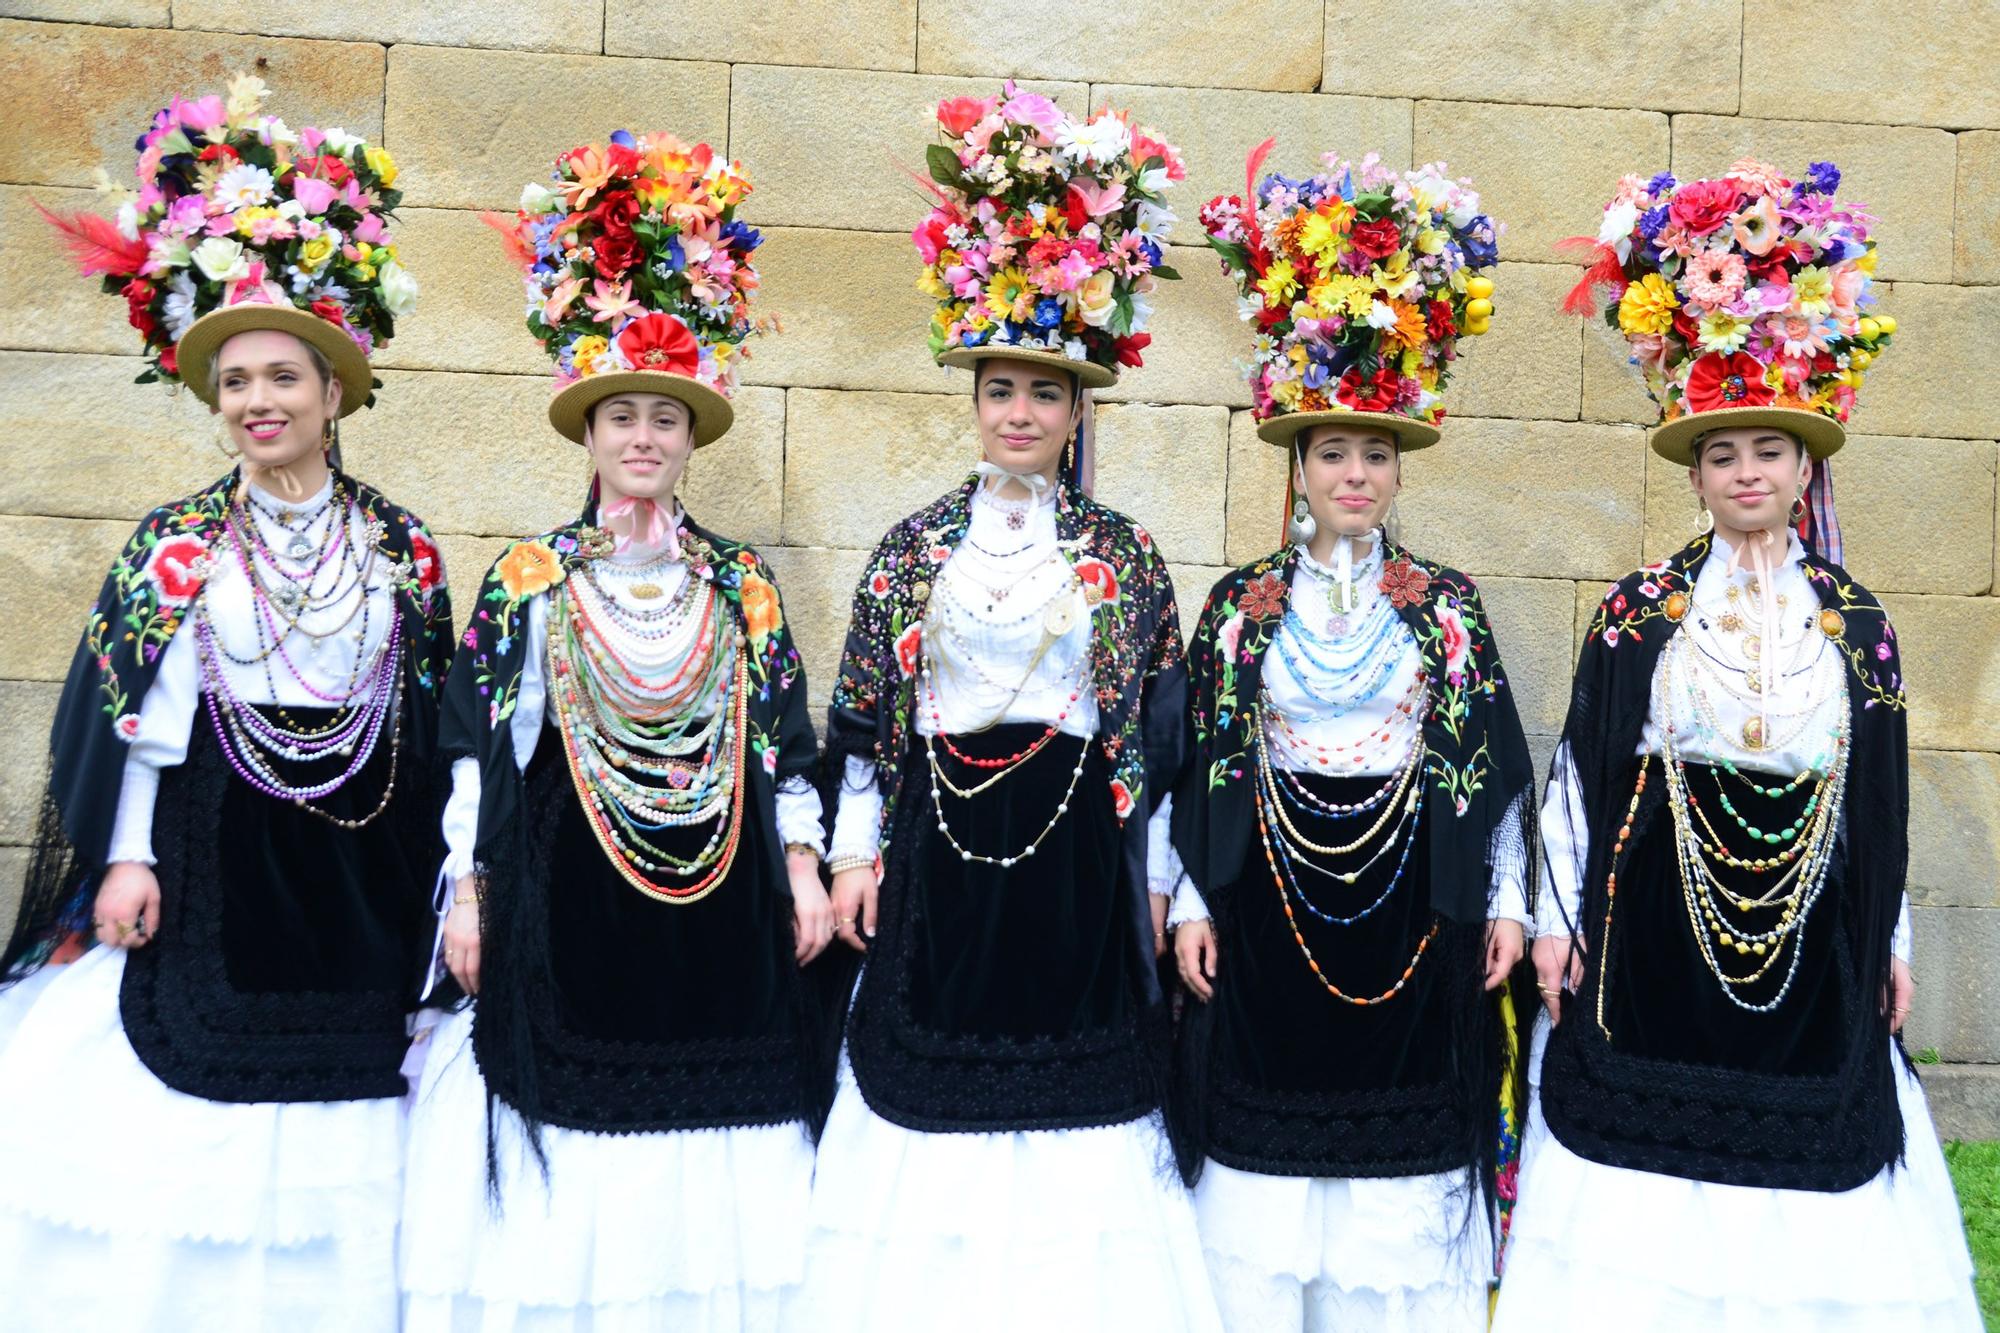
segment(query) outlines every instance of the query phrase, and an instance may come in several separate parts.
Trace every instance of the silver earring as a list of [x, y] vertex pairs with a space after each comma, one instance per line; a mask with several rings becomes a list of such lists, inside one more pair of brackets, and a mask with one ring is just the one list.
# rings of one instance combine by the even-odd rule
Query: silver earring
[[213, 444], [222, 455], [233, 462], [241, 457], [241, 451], [231, 446], [229, 430], [226, 420], [218, 417], [212, 437]]
[[1697, 535], [1706, 535], [1713, 530], [1714, 522], [1712, 514], [1704, 503], [1698, 503], [1699, 513], [1697, 528]]
[[1310, 512], [1308, 504], [1304, 497], [1297, 497], [1287, 527], [1287, 535], [1290, 542], [1296, 545], [1310, 544], [1317, 532], [1317, 524]]

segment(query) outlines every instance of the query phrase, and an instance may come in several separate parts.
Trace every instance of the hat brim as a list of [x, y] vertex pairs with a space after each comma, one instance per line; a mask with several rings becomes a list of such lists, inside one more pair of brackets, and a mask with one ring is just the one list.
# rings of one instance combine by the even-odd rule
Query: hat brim
[[1718, 409], [1706, 412], [1687, 414], [1654, 428], [1649, 440], [1655, 453], [1682, 466], [1694, 466], [1696, 441], [1702, 436], [1717, 430], [1761, 426], [1775, 427], [1797, 438], [1812, 458], [1825, 461], [1843, 446], [1846, 432], [1838, 421], [1821, 413], [1791, 407], [1755, 406]]
[[702, 447], [725, 435], [733, 423], [733, 409], [728, 399], [719, 392], [684, 375], [655, 370], [631, 370], [610, 372], [584, 377], [562, 388], [549, 403], [549, 421], [559, 433], [576, 443], [583, 443], [591, 409], [606, 399], [627, 393], [654, 394], [674, 398], [687, 406], [692, 416], [694, 447]]
[[1261, 422], [1257, 428], [1258, 437], [1271, 444], [1290, 447], [1300, 434], [1320, 425], [1338, 425], [1358, 429], [1383, 431], [1396, 439], [1399, 450], [1405, 452], [1427, 447], [1440, 441], [1441, 432], [1435, 427], [1400, 414], [1344, 409], [1286, 413]]
[[989, 344], [970, 348], [951, 348], [937, 355], [937, 362], [941, 365], [971, 370], [984, 360], [999, 359], [1017, 360], [1064, 371], [1075, 376], [1081, 386], [1089, 388], [1106, 388], [1118, 382], [1117, 370], [1093, 362], [1077, 360], [1041, 349]]
[[178, 372], [184, 384], [202, 401], [212, 407], [218, 404], [212, 369], [225, 343], [243, 332], [266, 330], [292, 334], [324, 354], [341, 386], [341, 401], [337, 415], [344, 417], [364, 406], [373, 390], [373, 375], [367, 356], [347, 333], [320, 317], [291, 306], [248, 302], [214, 310], [198, 319], [179, 340], [177, 354]]

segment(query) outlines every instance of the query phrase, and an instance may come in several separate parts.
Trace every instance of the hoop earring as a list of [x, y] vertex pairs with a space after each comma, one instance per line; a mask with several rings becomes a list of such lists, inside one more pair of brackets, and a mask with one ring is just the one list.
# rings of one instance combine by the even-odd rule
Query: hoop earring
[[1714, 522], [1712, 513], [1703, 502], [1698, 501], [1698, 508], [1697, 535], [1707, 535], [1713, 531]]
[[233, 462], [241, 458], [241, 450], [231, 447], [227, 421], [218, 417], [211, 437], [214, 447], [226, 458]]
[[1317, 534], [1317, 524], [1310, 512], [1307, 500], [1302, 495], [1295, 498], [1287, 529], [1288, 540], [1295, 545], [1308, 545]]

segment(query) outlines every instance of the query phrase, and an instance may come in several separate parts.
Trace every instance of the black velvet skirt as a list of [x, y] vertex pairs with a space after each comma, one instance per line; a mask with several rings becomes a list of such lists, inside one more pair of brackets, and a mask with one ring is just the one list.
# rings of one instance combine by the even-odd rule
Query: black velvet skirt
[[[1080, 1127], [1130, 1121], [1158, 1107], [1164, 1080], [1165, 1028], [1145, 1035], [1130, 904], [1106, 762], [1096, 743], [1064, 734], [981, 795], [965, 798], [942, 792], [943, 816], [959, 847], [978, 855], [1014, 857], [1048, 829], [1034, 853], [1007, 867], [966, 860], [941, 832], [921, 740], [905, 763], [892, 825], [877, 926], [848, 1028], [850, 1056], [860, 1091], [875, 1112], [905, 1127], [934, 1132], [985, 1132]], [[951, 741], [964, 754], [982, 759], [1020, 752], [1043, 728], [1011, 724]], [[953, 782], [963, 789], [992, 774], [950, 757], [940, 743], [937, 752]], [[1059, 814], [1080, 756], [1083, 770]]]
[[[1543, 1073], [1542, 1104], [1551, 1128], [1573, 1152], [1611, 1164], [1727, 1183], [1824, 1190], [1850, 1189], [1872, 1177], [1901, 1151], [1901, 1127], [1887, 1047], [1861, 1039], [1870, 1000], [1859, 983], [1839, 843], [1821, 895], [1780, 959], [1761, 980], [1736, 992], [1750, 1006], [1784, 997], [1770, 1012], [1753, 1012], [1731, 1001], [1704, 958], [1688, 910], [1674, 849], [1675, 830], [1659, 759], [1651, 759], [1646, 792], [1618, 873], [1609, 944], [1588, 962], [1584, 990], [1565, 1007], [1565, 1021], [1553, 1032]], [[1764, 830], [1780, 829], [1804, 815], [1807, 787], [1774, 801], [1747, 793], [1741, 780], [1692, 763], [1686, 769], [1688, 786], [1733, 855], [1751, 857], [1753, 842], [1720, 805], [1726, 791], [1739, 813]], [[1720, 878], [1738, 892], [1760, 893], [1775, 877], [1721, 866]], [[1719, 945], [1726, 975], [1746, 975], [1763, 959]], [[1768, 929], [1772, 912], [1751, 916], [1753, 928]], [[1601, 905], [1592, 921], [1593, 938], [1602, 939]], [[1726, 922], [1743, 919], [1724, 908]]]
[[[403, 754], [396, 766], [396, 790], [385, 812], [360, 829], [343, 829], [295, 804], [266, 797], [235, 775], [202, 709], [194, 723], [186, 762], [162, 772], [152, 831], [162, 915], [155, 942], [130, 954], [121, 989], [121, 1017], [136, 1054], [161, 1081], [180, 1091], [219, 1102], [334, 1101], [402, 1095], [407, 1012], [413, 1007], [431, 931], [429, 884], [443, 851], [429, 777]], [[390, 779], [391, 749], [386, 731], [359, 774], [312, 805], [342, 819], [359, 819], [377, 806]], [[286, 778], [301, 785], [331, 779], [345, 765], [289, 764]], [[288, 709], [304, 728], [325, 723], [325, 710]]]
[[[580, 806], [557, 733], [545, 729], [526, 776], [524, 864], [487, 867], [481, 997], [475, 1015], [475, 1049], [489, 1090], [532, 1122], [610, 1133], [771, 1124], [801, 1118], [809, 1079], [804, 988], [794, 959], [790, 884], [775, 871], [774, 838], [753, 791], [746, 795], [740, 844], [728, 875], [697, 902], [658, 901], [626, 882], [599, 844]], [[652, 839], [664, 850], [683, 858], [696, 854], [715, 831], [710, 823]]]
[[[1270, 1174], [1339, 1177], [1414, 1175], [1468, 1167], [1491, 1137], [1499, 1094], [1499, 1014], [1482, 987], [1484, 923], [1451, 924], [1430, 908], [1428, 810], [1409, 833], [1348, 886], [1295, 864], [1294, 879], [1306, 898], [1330, 916], [1353, 917], [1396, 885], [1367, 917], [1346, 926], [1320, 920], [1293, 894], [1293, 918], [1325, 977], [1349, 996], [1372, 999], [1393, 988], [1435, 924], [1437, 930], [1402, 990], [1383, 1003], [1361, 1007], [1336, 999], [1313, 971], [1293, 933], [1261, 839], [1253, 838], [1238, 879], [1211, 898], [1220, 950], [1213, 1002], [1187, 1008], [1180, 1059], [1205, 1059], [1205, 1154], [1233, 1168]], [[1379, 789], [1382, 779], [1303, 776], [1302, 784], [1323, 802], [1351, 804]], [[1355, 820], [1296, 819], [1304, 833], [1322, 841], [1349, 841], [1369, 825], [1372, 815]], [[1358, 858], [1311, 860], [1344, 872]]]

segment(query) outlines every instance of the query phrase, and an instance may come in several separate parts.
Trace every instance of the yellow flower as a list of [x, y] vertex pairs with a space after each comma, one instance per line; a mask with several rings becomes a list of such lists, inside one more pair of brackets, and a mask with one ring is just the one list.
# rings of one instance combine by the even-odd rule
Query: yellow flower
[[555, 552], [543, 541], [531, 541], [516, 543], [499, 561], [497, 568], [503, 588], [511, 601], [518, 602], [524, 598], [544, 591], [563, 581], [565, 572]]
[[330, 234], [324, 233], [304, 242], [301, 247], [298, 263], [300, 268], [308, 272], [315, 272], [324, 267], [336, 251], [336, 242]]
[[934, 299], [943, 300], [951, 295], [950, 290], [942, 278], [939, 266], [933, 265], [925, 267], [916, 284], [918, 289]]
[[591, 334], [579, 338], [573, 346], [571, 354], [573, 367], [578, 376], [588, 376], [594, 372], [595, 359], [608, 350], [609, 340], [601, 335]]
[[1647, 273], [1641, 279], [1630, 284], [1621, 298], [1618, 308], [1620, 327], [1627, 334], [1648, 334], [1663, 335], [1673, 327], [1673, 312], [1679, 304], [1671, 285], [1658, 273]]
[[1017, 311], [1017, 306], [1026, 300], [1030, 291], [1030, 284], [1026, 273], [1017, 267], [1008, 267], [993, 276], [986, 287], [985, 302], [987, 311], [995, 320], [1020, 318], [1024, 312]]
[[1279, 306], [1288, 303], [1297, 289], [1296, 270], [1289, 260], [1279, 259], [1271, 265], [1257, 285], [1270, 306]]
[[1443, 252], [1449, 240], [1448, 232], [1433, 228], [1425, 228], [1420, 230], [1416, 239], [1415, 248], [1422, 253], [1428, 255], [1436, 255]]
[[1815, 265], [1801, 268], [1792, 279], [1793, 297], [1793, 310], [1809, 316], [1822, 316], [1831, 312], [1833, 287], [1831, 270]]
[[1877, 247], [1871, 243], [1863, 256], [1853, 261], [1858, 269], [1871, 275], [1875, 272], [1877, 257]]
[[1270, 393], [1274, 401], [1288, 410], [1296, 410], [1302, 389], [1302, 383], [1294, 378], [1270, 384]]
[[1421, 277], [1410, 267], [1408, 251], [1403, 250], [1389, 257], [1385, 264], [1375, 266], [1372, 270], [1370, 277], [1375, 286], [1379, 287], [1386, 299], [1399, 300], [1409, 297], [1421, 284]]
[[1701, 318], [1698, 339], [1700, 350], [1707, 352], [1731, 353], [1740, 350], [1748, 339], [1752, 321], [1719, 310], [1707, 313]]
[[369, 168], [376, 174], [384, 188], [392, 188], [398, 175], [398, 168], [390, 152], [385, 148], [370, 146], [364, 150], [364, 159]]
[[1297, 239], [1301, 250], [1324, 263], [1338, 256], [1342, 250], [1354, 215], [1353, 207], [1343, 200], [1335, 199], [1323, 204], [1304, 221]]

